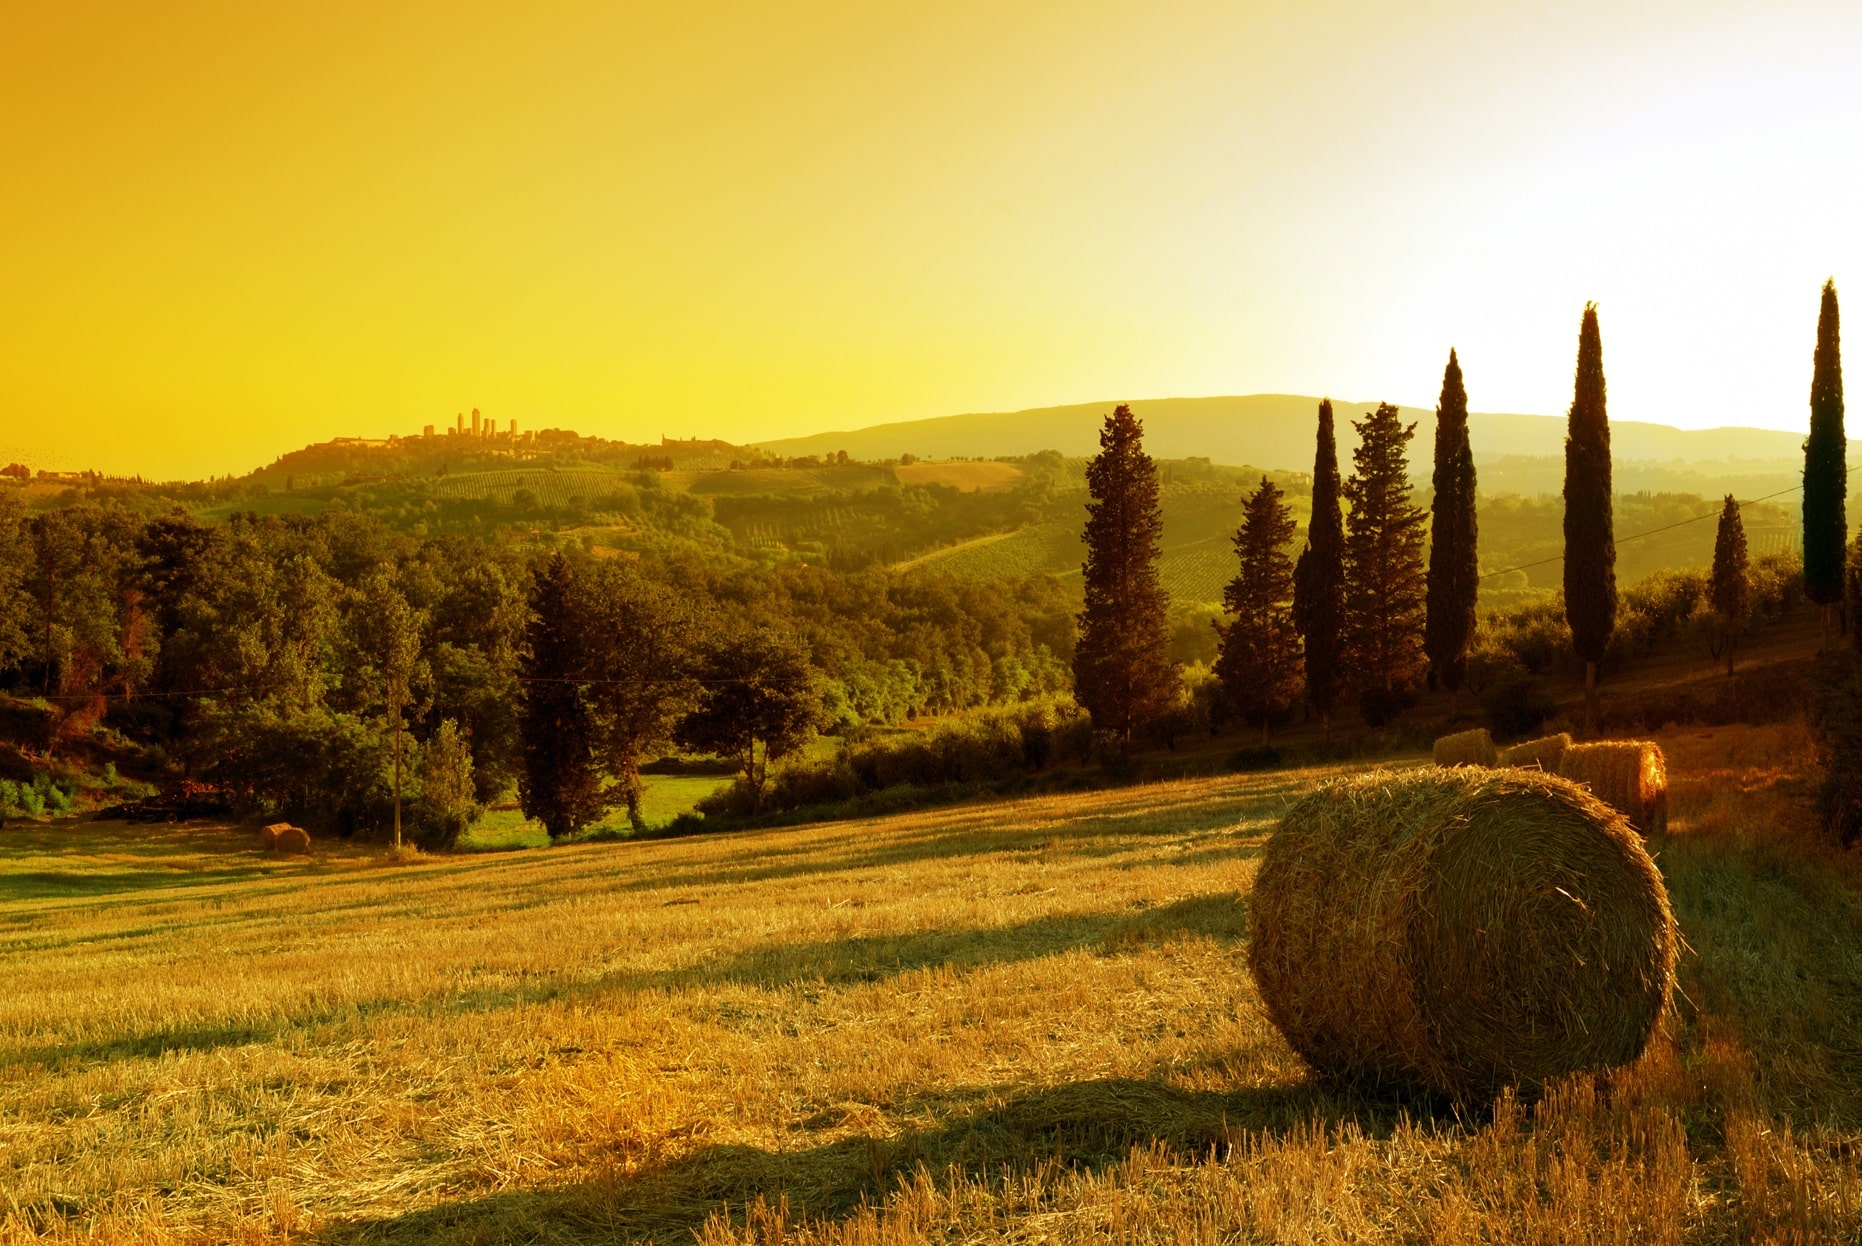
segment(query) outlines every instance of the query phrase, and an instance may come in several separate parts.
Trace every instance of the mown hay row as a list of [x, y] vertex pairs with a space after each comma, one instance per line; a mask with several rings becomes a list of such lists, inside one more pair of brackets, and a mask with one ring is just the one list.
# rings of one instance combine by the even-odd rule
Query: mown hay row
[[1572, 741], [1569, 733], [1560, 733], [1526, 741], [1502, 750], [1501, 765], [1512, 767], [1538, 768], [1549, 774], [1559, 774], [1559, 765], [1565, 750], [1571, 747]]
[[1666, 759], [1659, 745], [1651, 741], [1607, 741], [1574, 745], [1564, 751], [1559, 764], [1559, 774], [1588, 788], [1592, 794], [1623, 813], [1637, 830], [1646, 835], [1665, 832], [1667, 817]]
[[1433, 763], [1439, 766], [1475, 766], [1493, 768], [1498, 762], [1498, 751], [1489, 731], [1483, 727], [1438, 738], [1433, 744]]
[[1564, 1074], [1627, 1064], [1641, 1054], [1670, 1001], [1677, 939], [1665, 885], [1638, 837], [1620, 814], [1567, 780], [1526, 771], [1430, 768], [1406, 773], [1373, 772], [1325, 784], [1290, 809], [1270, 839], [1250, 902], [1250, 965], [1270, 1016], [1295, 1049], [1322, 1074], [1420, 1086], [1456, 1097], [1482, 1099], [1506, 1085], [1538, 1086]]

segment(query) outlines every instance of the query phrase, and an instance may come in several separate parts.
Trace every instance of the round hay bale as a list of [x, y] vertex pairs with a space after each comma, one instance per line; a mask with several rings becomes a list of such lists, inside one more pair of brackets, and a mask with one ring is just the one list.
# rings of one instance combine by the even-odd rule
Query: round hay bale
[[1565, 751], [1573, 745], [1569, 733], [1561, 733], [1526, 741], [1501, 751], [1501, 764], [1508, 767], [1537, 768], [1549, 774], [1559, 774], [1559, 763]]
[[1437, 766], [1477, 766], [1491, 768], [1498, 763], [1498, 751], [1489, 731], [1483, 727], [1438, 738], [1434, 743], [1432, 758]]
[[1665, 886], [1643, 845], [1621, 815], [1568, 781], [1527, 771], [1426, 768], [1408, 772], [1373, 772], [1327, 783], [1294, 805], [1270, 838], [1250, 902], [1250, 966], [1271, 1018], [1296, 1051], [1322, 1074], [1425, 1088], [1460, 1098], [1485, 1099], [1507, 1084], [1535, 1087], [1564, 1074], [1620, 1066], [1640, 1056], [1669, 1003], [1678, 940]]
[[264, 826], [260, 833], [262, 846], [267, 850], [271, 850], [275, 848], [279, 834], [283, 831], [291, 829], [291, 823], [281, 822]]
[[1666, 832], [1667, 793], [1665, 757], [1659, 745], [1651, 741], [1607, 741], [1574, 745], [1565, 750], [1558, 765], [1561, 776], [1588, 787], [1592, 794], [1623, 813], [1637, 830], [1645, 835]]
[[276, 827], [268, 827], [267, 831], [275, 831], [269, 845], [272, 852], [278, 855], [304, 855], [310, 852], [310, 838], [307, 832], [303, 829], [291, 824], [276, 824]]

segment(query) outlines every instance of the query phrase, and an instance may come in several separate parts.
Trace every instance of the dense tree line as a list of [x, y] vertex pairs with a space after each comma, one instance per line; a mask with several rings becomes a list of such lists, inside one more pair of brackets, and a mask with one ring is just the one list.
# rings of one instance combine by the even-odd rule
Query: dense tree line
[[[101, 723], [136, 744], [156, 770], [220, 786], [243, 808], [301, 819], [324, 831], [392, 830], [403, 811], [413, 834], [429, 842], [456, 833], [463, 815], [529, 781], [525, 723], [554, 712], [537, 690], [571, 686], [573, 708], [584, 714], [593, 796], [573, 797], [551, 829], [586, 824], [588, 807], [623, 807], [639, 820], [639, 765], [682, 739], [689, 747], [748, 759], [745, 778], [757, 783], [797, 728], [771, 729], [769, 708], [726, 703], [753, 678], [811, 688], [808, 726], [876, 722], [1052, 693], [1067, 686], [1074, 598], [1053, 579], [984, 582], [878, 570], [846, 575], [803, 564], [753, 565], [692, 555], [598, 557], [574, 545], [559, 553], [456, 535], [416, 539], [339, 508], [311, 517], [238, 515], [214, 524], [182, 510], [147, 517], [116, 506], [58, 506], [32, 514], [0, 495], [0, 688], [43, 705], [28, 751], [56, 759]], [[538, 622], [554, 574], [569, 597], [560, 616], [572, 685], [542, 682], [552, 636]], [[721, 666], [749, 661], [767, 669], [721, 673]], [[732, 729], [753, 724], [748, 746]]]

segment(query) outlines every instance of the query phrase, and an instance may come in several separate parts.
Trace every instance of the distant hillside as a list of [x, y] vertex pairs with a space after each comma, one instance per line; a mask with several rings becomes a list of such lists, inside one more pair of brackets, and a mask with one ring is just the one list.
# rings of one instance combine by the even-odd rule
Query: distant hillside
[[[843, 450], [856, 459], [895, 459], [906, 453], [928, 458], [1008, 456], [1054, 449], [1075, 457], [1096, 453], [1099, 424], [1116, 402], [1109, 401], [1002, 413], [975, 413], [896, 423], [761, 443], [761, 449], [784, 456], [821, 455]], [[1149, 452], [1160, 458], [1206, 457], [1218, 463], [1251, 463], [1284, 470], [1310, 470], [1316, 397], [1291, 395], [1132, 400], [1131, 404], [1145, 422]], [[1777, 471], [1802, 470], [1802, 434], [1750, 428], [1683, 430], [1664, 425], [1618, 420], [1612, 422], [1614, 456], [1619, 464], [1636, 462], [1712, 466], [1702, 477], [1773, 476]], [[1475, 413], [1470, 420], [1478, 462], [1509, 458], [1555, 458], [1562, 455], [1565, 424], [1563, 416]], [[1355, 441], [1348, 422], [1374, 409], [1374, 403], [1333, 400], [1339, 420], [1340, 455], [1347, 458]], [[1433, 410], [1402, 407], [1403, 419], [1417, 423], [1417, 446], [1426, 448], [1433, 436]]]

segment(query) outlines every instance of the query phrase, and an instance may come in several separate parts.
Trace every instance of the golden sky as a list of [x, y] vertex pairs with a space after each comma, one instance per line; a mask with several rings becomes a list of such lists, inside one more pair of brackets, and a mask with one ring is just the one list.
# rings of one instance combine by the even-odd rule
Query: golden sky
[[1862, 5], [1328, 3], [546, 4], [14, 4], [0, 28], [0, 455], [164, 476], [242, 471], [311, 441], [445, 424], [457, 410], [638, 440], [695, 434], [749, 440], [965, 411], [1174, 395], [1297, 391], [1432, 405], [1449, 345], [1458, 346], [1476, 410], [1563, 411], [1584, 301], [1599, 302], [1615, 418], [1804, 428], [1819, 283], [1862, 282]]

